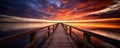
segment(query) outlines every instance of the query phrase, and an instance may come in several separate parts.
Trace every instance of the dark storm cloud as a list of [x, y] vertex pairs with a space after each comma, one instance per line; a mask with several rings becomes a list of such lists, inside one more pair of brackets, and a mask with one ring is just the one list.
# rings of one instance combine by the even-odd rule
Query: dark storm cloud
[[46, 5], [44, 0], [0, 0], [0, 14], [4, 14], [9, 15], [18, 16], [27, 17], [25, 16], [30, 17], [34, 17], [32, 18], [40, 16], [40, 14], [43, 15], [43, 14], [47, 16], [51, 15], [51, 14], [46, 12], [42, 10], [43, 8], [44, 7], [48, 5]]

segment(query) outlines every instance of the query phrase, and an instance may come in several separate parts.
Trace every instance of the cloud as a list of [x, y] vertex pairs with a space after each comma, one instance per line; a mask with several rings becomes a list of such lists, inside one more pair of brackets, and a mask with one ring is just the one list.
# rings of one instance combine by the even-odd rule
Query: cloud
[[111, 11], [118, 10], [120, 11], [120, 0], [116, 0], [113, 2], [117, 3], [112, 5], [110, 6], [109, 6], [106, 8], [92, 13], [89, 14], [92, 14], [103, 13]]
[[61, 2], [60, 0], [46, 0], [46, 2], [50, 3], [48, 4], [57, 5], [55, 6], [60, 7], [62, 3]]
[[[14, 16], [29, 18], [33, 18], [44, 19], [59, 20], [73, 20], [77, 19], [78, 20], [83, 19], [84, 16], [87, 16], [93, 14], [97, 14], [104, 13], [115, 10], [119, 10], [120, 6], [119, 8], [120, 5], [120, 1], [118, 0], [112, 1], [114, 0], [103, 0], [105, 1], [101, 0], [28, 0], [22, 1], [24, 0], [14, 1], [16, 0], [12, 1], [8, 1], [2, 0], [2, 3], [0, 3], [0, 6], [2, 10], [0, 10], [0, 14]], [[111, 3], [115, 2], [114, 3], [114, 4]]]

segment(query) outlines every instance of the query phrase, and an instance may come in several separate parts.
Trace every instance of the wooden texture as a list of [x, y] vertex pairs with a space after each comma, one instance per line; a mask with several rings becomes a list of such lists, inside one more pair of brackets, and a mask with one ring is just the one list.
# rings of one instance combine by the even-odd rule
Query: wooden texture
[[53, 34], [49, 39], [42, 47], [43, 48], [73, 48], [73, 46], [69, 39], [68, 40], [67, 35], [62, 25], [60, 23], [57, 28]]

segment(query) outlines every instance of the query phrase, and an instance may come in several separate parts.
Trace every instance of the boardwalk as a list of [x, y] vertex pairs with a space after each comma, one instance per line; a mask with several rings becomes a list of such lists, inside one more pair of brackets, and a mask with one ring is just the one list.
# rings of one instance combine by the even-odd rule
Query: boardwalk
[[66, 32], [61, 24], [59, 24], [54, 33], [53, 32], [53, 36], [52, 34], [51, 36], [47, 42], [43, 45], [43, 48], [73, 48], [73, 46], [71, 42], [67, 36]]
[[[113, 48], [119, 48], [120, 42], [120, 40], [117, 40], [120, 38], [116, 39], [115, 39], [108, 37], [97, 34], [94, 33], [89, 31], [85, 30], [69, 25], [61, 23], [56, 23], [58, 24], [55, 24], [47, 26], [33, 30], [26, 32], [25, 32], [18, 34], [13, 35], [1, 38], [0, 37], [0, 42], [1, 46], [0, 47], [3, 46], [4, 46], [8, 48], [14, 48], [14, 45], [13, 47], [9, 47], [3, 44], [7, 44], [9, 42], [15, 41], [17, 39], [22, 38], [29, 35], [29, 40], [30, 40], [28, 44], [21, 48], [97, 48], [95, 47], [90, 43], [92, 43], [91, 40], [94, 41], [91, 39], [91, 35], [92, 36], [105, 42], [109, 43], [112, 47]], [[45, 32], [37, 38], [36, 35], [38, 31], [42, 30], [45, 29], [46, 29], [47, 32]], [[81, 39], [79, 35], [72, 30], [75, 29], [83, 33], [84, 37], [83, 35], [83, 39]], [[43, 43], [40, 43], [42, 44], [37, 46], [37, 42], [41, 39], [42, 41], [42, 38], [46, 37], [44, 38], [48, 37], [46, 41], [45, 39], [45, 43], [43, 40]], [[69, 34], [67, 33], [68, 31], [69, 33]], [[82, 47], [81, 45], [82, 43]], [[1, 47], [3, 48], [5, 47]]]

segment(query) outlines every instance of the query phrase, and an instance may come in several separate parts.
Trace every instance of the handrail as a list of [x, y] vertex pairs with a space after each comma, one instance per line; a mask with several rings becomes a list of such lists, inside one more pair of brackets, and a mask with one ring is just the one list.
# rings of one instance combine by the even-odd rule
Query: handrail
[[34, 45], [36, 41], [37, 41], [46, 35], [47, 35], [47, 32], [45, 32], [45, 33], [35, 40], [27, 44], [24, 48], [29, 48], [33, 46], [31, 45]]
[[[86, 41], [81, 39], [76, 33], [72, 32], [74, 36], [75, 35], [77, 38], [77, 39], [85, 45], [85, 47], [92, 48], [96, 48], [90, 44], [90, 43]], [[77, 45], [78, 47], [79, 48], [79, 45]], [[72, 39], [72, 36], [71, 37]], [[77, 43], [78, 43], [78, 42], [77, 41]]]
[[[58, 25], [60, 23], [56, 23], [58, 24], [55, 24], [47, 26], [37, 29], [31, 31], [18, 34], [13, 35], [6, 37], [0, 38], [0, 44], [9, 42], [17, 39], [25, 36], [30, 35], [30, 39], [29, 37], [30, 41], [24, 48], [38, 48], [36, 46], [36, 42], [43, 37], [47, 35], [48, 35], [48, 38], [51, 34], [51, 29], [52, 31], [53, 33], [54, 31]], [[120, 43], [120, 40], [117, 40], [110, 38], [97, 34], [93, 33], [89, 31], [78, 28], [73, 26], [61, 23], [65, 29], [67, 33], [68, 31], [66, 30], [69, 30], [70, 34], [69, 32], [70, 37], [72, 37], [72, 34], [76, 36], [78, 39], [79, 40], [86, 46], [89, 48], [94, 48], [94, 46], [92, 46], [91, 41], [91, 36], [93, 36], [106, 42], [116, 47], [119, 47]], [[77, 34], [72, 31], [72, 29], [77, 29], [75, 30], [82, 31], [84, 34], [84, 40], [81, 39]], [[38, 38], [36, 38], [36, 32], [41, 30], [44, 29], [46, 28], [49, 30], [43, 34]], [[51, 27], [52, 27], [53, 28], [51, 28]], [[68, 28], [68, 27], [69, 27], [70, 28]]]
[[[93, 36], [108, 43], [116, 47], [119, 47], [120, 43], [120, 40], [116, 40], [112, 38], [106, 37], [95, 33], [85, 30], [79, 28], [69, 25], [64, 24], [62, 23], [65, 27], [67, 32], [68, 29], [70, 32], [69, 36], [70, 35], [71, 36], [72, 32], [73, 34], [77, 35], [73, 32], [72, 31], [72, 28], [82, 32], [84, 33], [84, 40], [88, 43], [90, 44], [91, 42], [91, 36]], [[68, 27], [69, 27], [70, 28], [68, 28]]]
[[36, 48], [36, 46], [34, 47], [31, 46], [34, 45], [36, 41], [37, 41], [43, 37], [48, 34], [48, 36], [49, 38], [52, 33], [51, 34], [50, 31], [52, 29], [54, 30], [51, 32], [55, 32], [53, 31], [57, 28], [58, 24], [58, 23], [54, 25], [53, 26], [52, 24], [53, 28], [50, 28], [50, 25], [48, 28], [48, 32], [46, 32], [38, 38], [35, 40], [26, 45], [24, 48], [28, 48], [33, 47], [31, 48]]
[[[47, 34], [48, 34], [48, 36], [50, 36], [50, 30], [53, 30], [54, 31], [56, 27], [55, 26], [57, 26], [58, 23], [57, 24], [49, 25], [49, 26], [47, 26], [37, 29], [31, 31], [28, 31], [28, 32], [23, 32], [23, 33], [15, 34], [15, 35], [7, 36], [7, 37], [0, 38], [0, 44], [5, 43], [18, 39], [19, 38], [23, 37], [28, 35], [30, 35], [30, 38], [29, 39], [30, 39], [30, 43], [27, 46], [24, 47], [27, 48], [27, 46], [33, 47], [32, 48], [36, 48], [36, 42], [38, 39], [36, 39], [36, 32], [42, 30], [42, 29], [48, 28], [48, 31]], [[52, 28], [49, 27], [54, 26]], [[40, 39], [40, 38], [39, 39]]]
[[[75, 42], [73, 38], [72, 35], [72, 34], [76, 36], [74, 37], [77, 37], [77, 41], [78, 40], [85, 45], [84, 48], [96, 48], [94, 47], [89, 43], [88, 42], [81, 39], [81, 37], [80, 39], [78, 35], [75, 34], [77, 33], [72, 32], [72, 27], [69, 26], [65, 24], [61, 23], [64, 27], [64, 28], [66, 31], [67, 33], [69, 29], [69, 34], [68, 34], [71, 38], [72, 39], [73, 39], [73, 41], [77, 48], [80, 48], [79, 44], [77, 43], [79, 42]], [[68, 29], [68, 27], [69, 27], [69, 28]]]

